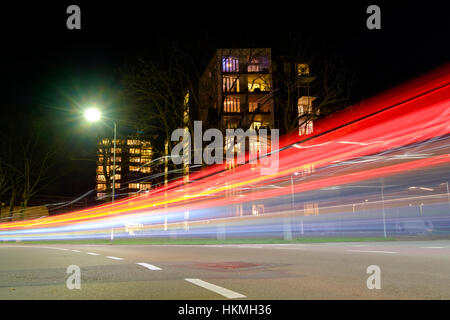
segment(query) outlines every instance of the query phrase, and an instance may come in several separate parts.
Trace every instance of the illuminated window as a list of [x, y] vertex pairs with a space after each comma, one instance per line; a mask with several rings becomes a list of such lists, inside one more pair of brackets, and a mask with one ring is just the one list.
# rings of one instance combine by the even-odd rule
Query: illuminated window
[[97, 198], [101, 198], [99, 199], [106, 197], [106, 193], [97, 193]]
[[222, 57], [222, 71], [225, 72], [239, 72], [239, 59], [235, 57], [224, 57], [226, 56]]
[[140, 154], [141, 152], [142, 151], [138, 148], [130, 148], [129, 150], [130, 154]]
[[307, 64], [296, 64], [296, 71], [298, 76], [306, 76], [310, 74], [309, 67], [309, 65]]
[[117, 189], [121, 187], [121, 184], [119, 183], [115, 183], [115, 189]]
[[152, 154], [152, 149], [143, 149], [142, 151], [142, 155], [151, 156]]
[[128, 145], [140, 145], [140, 140], [132, 139], [128, 139], [127, 142]]
[[105, 182], [106, 180], [105, 176], [103, 175], [97, 175], [97, 181], [101, 182]]
[[140, 167], [138, 166], [129, 166], [129, 171], [140, 171]]
[[269, 63], [268, 61], [268, 57], [266, 56], [261, 56], [259, 57], [253, 57], [249, 59], [249, 62], [247, 67], [247, 71], [250, 72], [264, 72], [268, 70]]
[[140, 184], [138, 183], [131, 183], [128, 185], [129, 189], [138, 189], [140, 188]]
[[130, 162], [139, 163], [141, 162], [141, 158], [139, 157], [130, 157]]
[[238, 97], [226, 97], [224, 103], [224, 111], [227, 112], [240, 112], [240, 98]]
[[239, 79], [238, 77], [228, 76], [224, 76], [223, 79], [223, 91], [226, 92], [239, 92]]
[[228, 129], [234, 129], [238, 128], [238, 127], [240, 123], [240, 119], [234, 118], [226, 118], [224, 119], [225, 123], [225, 127]]
[[106, 184], [97, 184], [97, 191], [101, 191], [106, 190]]
[[142, 173], [150, 173], [151, 171], [151, 167], [142, 167], [141, 170]]
[[248, 77], [248, 91], [251, 92], [261, 92], [270, 91], [269, 82], [269, 78], [266, 76], [261, 76], [255, 77], [254, 75]]
[[252, 121], [250, 128], [255, 130], [259, 130], [260, 126], [261, 128], [262, 123], [258, 121], [254, 121], [253, 123]]
[[[121, 148], [116, 148], [116, 154], [121, 153]], [[110, 150], [111, 154], [114, 154], [114, 148], [111, 148], [111, 152]]]
[[[121, 162], [121, 157], [120, 156], [116, 156], [116, 162]], [[111, 156], [111, 160], [110, 158], [111, 164], [114, 160], [114, 156]]]
[[141, 183], [140, 186], [140, 190], [150, 190], [151, 188], [151, 183]]

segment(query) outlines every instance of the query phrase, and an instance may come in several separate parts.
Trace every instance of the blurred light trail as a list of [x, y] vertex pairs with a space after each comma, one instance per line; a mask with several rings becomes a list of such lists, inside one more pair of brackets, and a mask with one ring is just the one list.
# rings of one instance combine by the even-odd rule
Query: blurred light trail
[[32, 220], [0, 223], [0, 240], [35, 240], [105, 238], [113, 227], [116, 237], [165, 237], [175, 232], [183, 237], [266, 236], [341, 235], [365, 235], [450, 234], [450, 195], [447, 187], [450, 176], [450, 64], [435, 72], [355, 106], [350, 107], [316, 123], [314, 134], [300, 137], [295, 133], [282, 138], [279, 149], [270, 151], [279, 153], [279, 171], [270, 175], [260, 175], [258, 165], [247, 163], [228, 170], [226, 164], [212, 166], [190, 175], [190, 182], [186, 184], [181, 179], [146, 193], [84, 210]]

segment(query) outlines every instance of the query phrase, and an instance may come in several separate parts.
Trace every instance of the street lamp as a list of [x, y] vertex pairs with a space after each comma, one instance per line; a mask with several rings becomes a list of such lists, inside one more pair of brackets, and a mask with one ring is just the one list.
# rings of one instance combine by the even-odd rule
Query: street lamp
[[[115, 197], [115, 189], [116, 167], [116, 144], [117, 126], [116, 121], [113, 120], [114, 133], [113, 144], [113, 169], [112, 194], [111, 203], [114, 203]], [[94, 122], [98, 121], [102, 118], [101, 113], [97, 108], [88, 108], [84, 113], [86, 120], [90, 122]], [[112, 227], [111, 232], [111, 241], [113, 241], [114, 237], [114, 231]]]

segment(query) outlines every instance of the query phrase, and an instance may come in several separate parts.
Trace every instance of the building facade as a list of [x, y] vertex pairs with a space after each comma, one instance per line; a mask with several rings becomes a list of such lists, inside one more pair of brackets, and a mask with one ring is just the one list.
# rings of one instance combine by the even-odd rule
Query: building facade
[[242, 48], [240, 49], [218, 49], [210, 61], [201, 78], [200, 89], [201, 104], [199, 110], [199, 119], [211, 126], [222, 130], [234, 128], [252, 129], [267, 128], [274, 128], [274, 113], [272, 93], [273, 90], [271, 48]]
[[[152, 161], [153, 153], [150, 141], [141, 139], [134, 137], [116, 140], [116, 160], [115, 191], [116, 197], [126, 196], [146, 191], [150, 189], [152, 185], [150, 177], [154, 170], [152, 167]], [[110, 198], [111, 194], [113, 177], [114, 149], [112, 139], [104, 138], [98, 142], [97, 157], [96, 184], [97, 198], [100, 200]]]

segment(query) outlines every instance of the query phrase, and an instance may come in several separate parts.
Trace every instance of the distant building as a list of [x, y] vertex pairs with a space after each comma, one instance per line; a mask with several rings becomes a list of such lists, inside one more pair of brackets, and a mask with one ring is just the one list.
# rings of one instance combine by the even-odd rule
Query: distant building
[[[144, 140], [134, 137], [130, 137], [125, 139], [117, 139], [116, 144], [116, 164], [115, 191], [116, 197], [134, 194], [145, 191], [150, 189], [152, 185], [148, 177], [153, 171], [151, 164], [153, 153], [150, 141]], [[96, 184], [97, 198], [102, 199], [110, 198], [113, 178], [113, 143], [112, 139], [105, 138], [98, 142], [97, 157]]]
[[287, 107], [281, 103], [286, 100], [286, 94], [297, 106], [288, 115], [289, 119], [294, 119], [298, 117], [299, 135], [311, 134], [313, 130], [313, 121], [308, 119], [312, 112], [312, 103], [316, 97], [311, 96], [309, 91], [310, 85], [315, 78], [310, 75], [309, 65], [300, 61], [292, 61], [282, 57], [273, 58], [271, 48], [236, 48], [232, 49], [217, 49], [200, 79], [200, 95], [199, 118], [211, 127], [219, 128], [223, 133], [225, 129], [238, 128], [247, 129], [272, 128], [282, 129], [282, 117], [286, 116], [280, 109]]
[[200, 89], [201, 104], [199, 110], [200, 120], [223, 131], [228, 128], [258, 129], [262, 127], [274, 128], [274, 116], [272, 92], [273, 88], [272, 79], [271, 48], [244, 48], [242, 49], [218, 49], [210, 61], [201, 78]]

